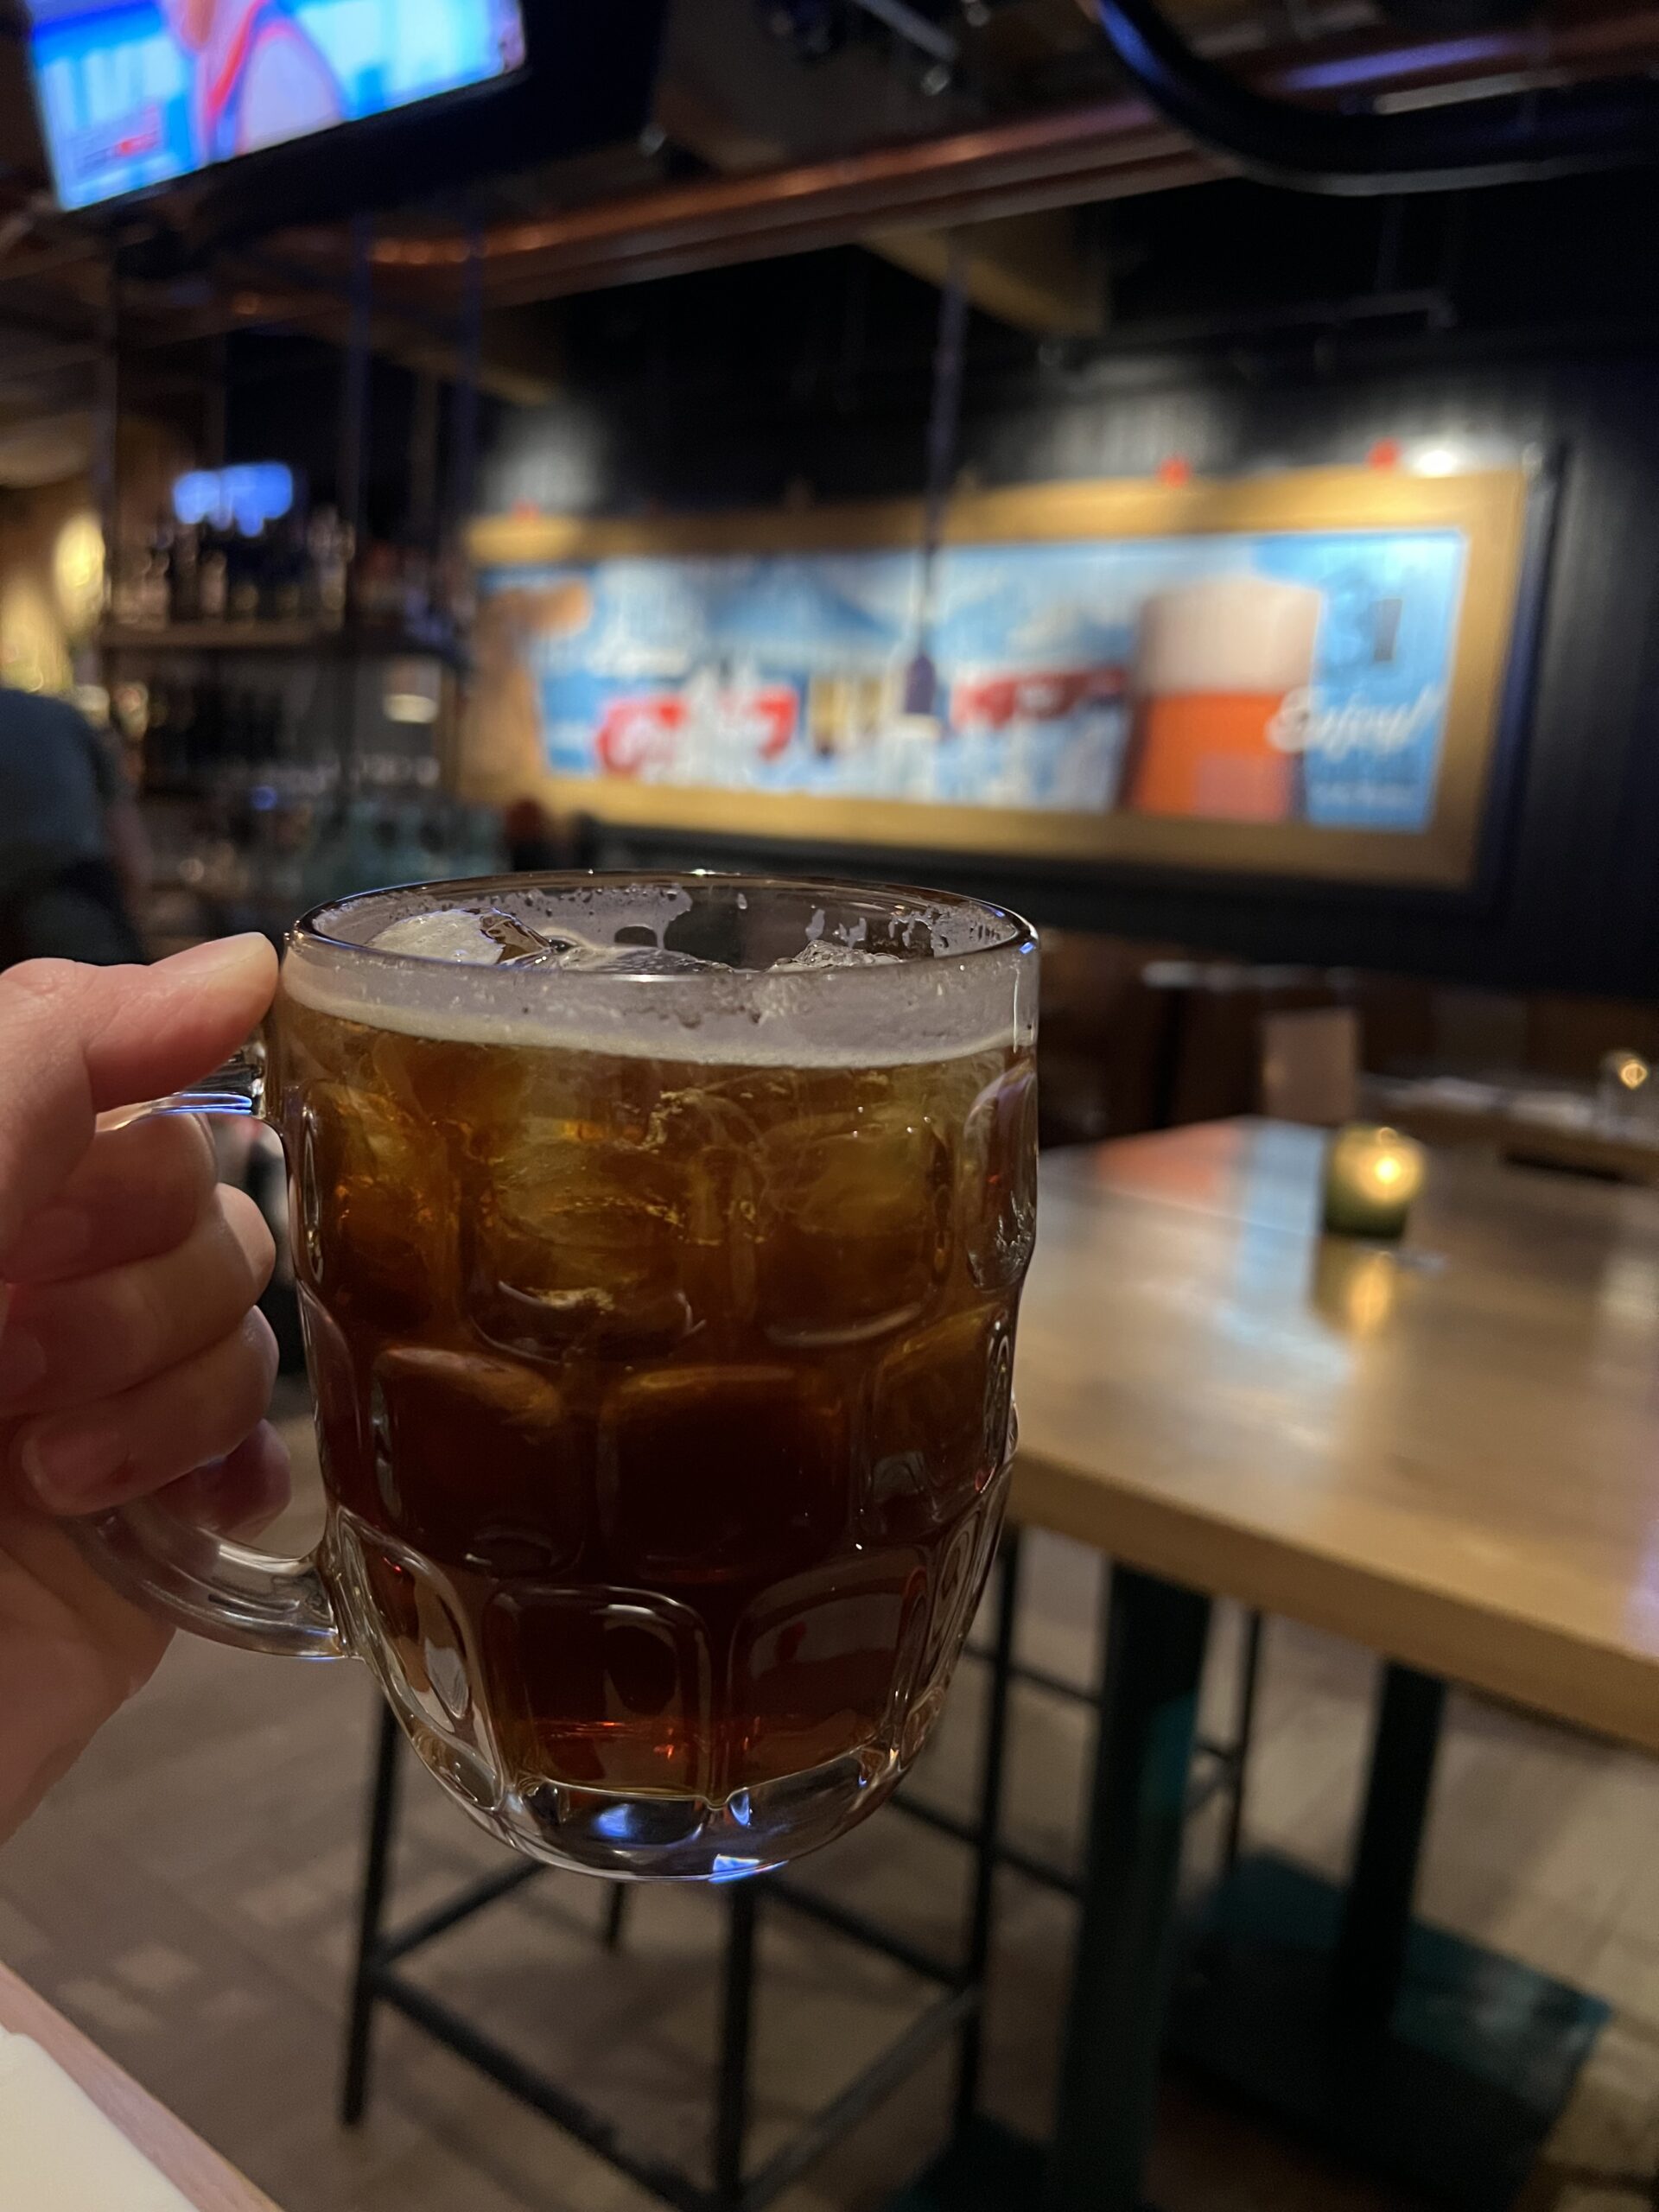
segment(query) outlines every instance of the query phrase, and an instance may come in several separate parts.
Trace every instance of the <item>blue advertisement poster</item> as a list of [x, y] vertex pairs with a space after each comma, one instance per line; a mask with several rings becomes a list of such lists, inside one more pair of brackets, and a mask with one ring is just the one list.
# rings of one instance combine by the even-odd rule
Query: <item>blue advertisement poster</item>
[[621, 556], [486, 568], [484, 598], [511, 602], [546, 768], [559, 777], [1003, 809], [1144, 815], [1422, 834], [1433, 818], [1470, 547], [1462, 530], [1430, 526], [951, 544], [940, 554], [925, 611], [918, 554], [897, 550]]
[[500, 76], [524, 62], [524, 35], [518, 0], [30, 0], [31, 54], [44, 129], [60, 198], [66, 207], [80, 207], [190, 175], [217, 162]]

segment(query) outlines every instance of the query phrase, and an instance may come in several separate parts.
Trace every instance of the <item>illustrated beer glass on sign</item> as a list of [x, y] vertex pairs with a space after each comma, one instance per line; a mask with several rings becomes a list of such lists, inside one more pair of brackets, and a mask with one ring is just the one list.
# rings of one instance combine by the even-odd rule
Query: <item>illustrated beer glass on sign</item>
[[1289, 709], [1309, 692], [1323, 598], [1313, 587], [1247, 574], [1217, 575], [1154, 594], [1141, 609], [1135, 677], [1135, 717], [1124, 775], [1124, 804], [1141, 813], [1218, 820], [1282, 823], [1303, 813], [1301, 730]]
[[772, 1866], [841, 1833], [888, 1795], [934, 1723], [994, 1555], [1007, 1490], [1015, 1316], [1035, 1224], [1037, 946], [1027, 925], [993, 907], [927, 893], [694, 875], [684, 879], [526, 878], [370, 893], [318, 912], [292, 932], [268, 1038], [242, 1071], [241, 1108], [266, 1115], [288, 1150], [294, 1242], [330, 1515], [314, 1560], [279, 1561], [181, 1526], [149, 1503], [90, 1523], [86, 1537], [110, 1573], [199, 1631], [268, 1650], [365, 1660], [424, 1763], [482, 1825], [533, 1856], [613, 1876], [720, 1877]]

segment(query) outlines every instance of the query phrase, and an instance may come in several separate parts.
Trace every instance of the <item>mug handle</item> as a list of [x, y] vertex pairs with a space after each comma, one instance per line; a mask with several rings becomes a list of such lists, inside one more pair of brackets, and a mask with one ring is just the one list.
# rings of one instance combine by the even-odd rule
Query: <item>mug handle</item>
[[[120, 1592], [181, 1628], [238, 1648], [294, 1657], [324, 1659], [348, 1656], [348, 1644], [315, 1554], [302, 1559], [270, 1554], [185, 1525], [150, 1500], [140, 1500], [105, 1513], [65, 1523], [97, 1569]], [[188, 1115], [265, 1119], [266, 1047], [257, 1034], [238, 1056], [196, 1088], [136, 1108], [114, 1125], [156, 1116]]]

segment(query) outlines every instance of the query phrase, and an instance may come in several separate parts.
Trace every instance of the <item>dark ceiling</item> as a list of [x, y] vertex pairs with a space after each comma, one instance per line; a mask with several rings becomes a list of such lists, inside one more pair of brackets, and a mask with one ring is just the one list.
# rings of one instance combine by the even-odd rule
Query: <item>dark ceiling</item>
[[[370, 339], [383, 358], [449, 378], [467, 361], [467, 301], [474, 285], [482, 301], [481, 380], [496, 397], [529, 402], [550, 393], [606, 316], [584, 297], [730, 264], [836, 249], [822, 280], [836, 296], [861, 256], [937, 284], [953, 251], [981, 317], [981, 348], [1120, 347], [1142, 343], [1301, 343], [1351, 329], [1442, 331], [1469, 324], [1471, 301], [1488, 300], [1488, 322], [1548, 315], [1524, 239], [1544, 200], [1503, 192], [1470, 229], [1466, 199], [1319, 209], [1223, 181], [1227, 168], [1129, 95], [1098, 27], [1077, 0], [672, 0], [652, 125], [638, 139], [549, 168], [495, 179], [457, 205], [413, 197], [375, 218]], [[187, 274], [112, 283], [106, 233], [52, 210], [29, 103], [16, 0], [0, 0], [0, 457], [8, 428], [86, 411], [110, 383], [113, 338], [129, 401], [190, 419], [209, 404], [229, 334], [261, 331], [338, 344], [349, 327], [353, 245], [345, 226], [289, 232], [223, 251]], [[1178, 0], [1173, 10], [1192, 42], [1259, 86], [1328, 101], [1332, 67], [1382, 106], [1651, 65], [1659, 54], [1659, 9], [1624, 0], [1571, 0], [1519, 16], [1505, 0]], [[1650, 198], [1645, 181], [1594, 188], [1628, 216]], [[1621, 288], [1598, 280], [1584, 315], [1618, 321]], [[1622, 288], [1628, 319], [1644, 327], [1652, 309], [1639, 281]], [[779, 275], [748, 283], [747, 297], [798, 296]], [[1568, 224], [1561, 282], [1586, 289]], [[912, 302], [922, 329], [927, 293], [902, 284], [887, 296]], [[169, 214], [165, 200], [132, 213], [133, 229]], [[1496, 267], [1520, 257], [1518, 286]]]

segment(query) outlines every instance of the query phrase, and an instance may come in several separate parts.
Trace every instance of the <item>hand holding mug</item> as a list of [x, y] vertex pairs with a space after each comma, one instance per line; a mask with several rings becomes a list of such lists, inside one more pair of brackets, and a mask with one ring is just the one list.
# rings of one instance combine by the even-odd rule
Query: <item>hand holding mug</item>
[[150, 969], [91, 969], [60, 962], [29, 963], [0, 976], [0, 1839], [22, 1820], [120, 1703], [149, 1679], [168, 1640], [160, 1619], [112, 1591], [65, 1528], [65, 1520], [159, 1492], [181, 1516], [228, 1532], [262, 1524], [287, 1496], [286, 1456], [264, 1421], [276, 1351], [256, 1303], [272, 1268], [270, 1236], [250, 1199], [216, 1183], [212, 1145], [191, 1118], [144, 1120], [100, 1129], [99, 1116], [194, 1081], [228, 1056], [264, 1014], [276, 984], [276, 960], [261, 938], [203, 946]]

